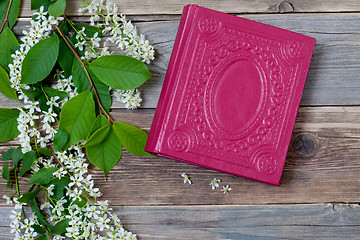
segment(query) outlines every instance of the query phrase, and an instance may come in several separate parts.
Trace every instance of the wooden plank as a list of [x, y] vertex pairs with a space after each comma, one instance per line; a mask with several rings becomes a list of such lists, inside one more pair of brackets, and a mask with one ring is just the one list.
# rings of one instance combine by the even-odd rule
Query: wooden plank
[[[317, 42], [313, 56], [301, 104], [306, 106], [317, 105], [355, 105], [360, 103], [360, 81], [360, 53], [360, 33], [359, 29], [360, 23], [360, 14], [298, 14], [294, 15], [246, 15], [247, 18], [302, 33], [317, 38]], [[140, 87], [144, 99], [142, 108], [155, 108], [158, 100], [171, 52], [178, 25], [178, 21], [166, 21], [164, 22], [144, 22], [136, 24], [140, 32], [145, 34], [153, 44], [156, 50], [156, 60], [148, 67], [154, 75], [147, 83]], [[7, 99], [2, 95], [0, 95], [0, 106], [7, 107], [16, 107], [21, 105], [15, 101]], [[17, 25], [14, 30], [17, 35], [21, 34], [22, 29], [28, 28], [29, 23], [27, 19], [22, 19]], [[123, 104], [115, 101], [113, 107], [123, 107]], [[83, 22], [85, 18], [77, 18], [76, 21]], [[118, 50], [113, 52], [120, 53]]]
[[[113, 207], [114, 211], [120, 218], [125, 228], [134, 233], [142, 240], [151, 239], [240, 239], [244, 240], [255, 239], [359, 239], [360, 229], [360, 208], [358, 204], [301, 204], [299, 205], [277, 205], [241, 206], [237, 205], [229, 206], [160, 206], [130, 206]], [[12, 239], [9, 233], [10, 208], [2, 207], [0, 211], [0, 240]]]
[[[360, 11], [360, 6], [358, 0], [347, 0], [345, 1], [329, 0], [325, 2], [320, 0], [292, 0], [284, 1], [272, 0], [258, 1], [246, 0], [241, 2], [234, 0], [213, 1], [201, 0], [191, 1], [192, 4], [196, 4], [205, 7], [220, 11], [234, 13], [262, 13], [305, 12], [349, 12]], [[140, 0], [113, 0], [112, 2], [118, 6], [121, 13], [129, 15], [137, 14], [135, 15], [164, 14], [180, 14], [184, 6], [190, 3], [189, 1], [183, 0], [174, 1], [158, 0], [150, 0], [146, 1]], [[67, 15], [79, 15], [77, 10], [80, 6], [79, 0], [68, 0], [66, 12]], [[31, 12], [30, 8], [31, 0], [24, 0], [21, 6], [20, 16], [30, 16]]]
[[[164, 158], [146, 157], [138, 157], [128, 154], [125, 150], [122, 158], [118, 164], [109, 174], [106, 182], [102, 172], [96, 169], [90, 170], [97, 185], [104, 193], [103, 199], [108, 199], [111, 205], [160, 205], [225, 204], [262, 204], [295, 203], [344, 202], [359, 202], [359, 195], [360, 183], [359, 179], [360, 165], [359, 161], [360, 143], [360, 107], [304, 107], [300, 109], [292, 138], [284, 171], [280, 186], [278, 187], [224, 174]], [[148, 131], [153, 117], [154, 110], [147, 110], [141, 109], [133, 112], [119, 109], [112, 113], [115, 119], [138, 126]], [[228, 195], [224, 195], [219, 189], [212, 191], [208, 181], [203, 179], [212, 179], [216, 177], [222, 180], [221, 185], [229, 184], [233, 190]], [[192, 176], [193, 185], [185, 185], [180, 175], [183, 171]], [[0, 197], [4, 194], [11, 194], [5, 186], [6, 181], [0, 180]], [[16, 141], [1, 145], [0, 152], [2, 152], [10, 146], [17, 145]], [[0, 162], [1, 167], [6, 162]], [[26, 176], [23, 181], [28, 181]]]

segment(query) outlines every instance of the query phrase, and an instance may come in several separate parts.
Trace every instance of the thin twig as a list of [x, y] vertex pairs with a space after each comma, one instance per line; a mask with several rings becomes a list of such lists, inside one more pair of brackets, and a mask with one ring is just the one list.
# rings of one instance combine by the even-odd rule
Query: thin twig
[[11, 6], [12, 0], [9, 0], [9, 2], [6, 13], [5, 17], [0, 29], [0, 33], [1, 33], [5, 25], [5, 22], [7, 22], [7, 26], [9, 26], [8, 21], [8, 14]]
[[103, 107], [96, 89], [94, 83], [89, 74], [83, 62], [76, 52], [68, 41], [60, 28], [56, 25], [55, 26], [55, 27], [59, 33], [73, 53], [78, 60], [85, 72], [88, 79], [89, 79], [91, 86], [90, 92], [92, 88], [93, 89], [100, 108], [104, 113], [112, 124], [114, 121], [110, 116], [105, 110], [104, 107]]

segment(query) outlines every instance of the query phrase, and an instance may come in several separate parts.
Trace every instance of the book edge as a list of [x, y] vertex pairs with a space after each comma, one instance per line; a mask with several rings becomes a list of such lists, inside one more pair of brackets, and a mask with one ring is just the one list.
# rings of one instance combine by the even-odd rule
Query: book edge
[[189, 4], [184, 7], [183, 10], [173, 47], [166, 74], [156, 109], [154, 117], [150, 130], [147, 142], [145, 147], [145, 151], [149, 152], [156, 155], [156, 152], [159, 152], [161, 147], [162, 142], [157, 140], [162, 139], [159, 137], [163, 127], [162, 120], [166, 114], [167, 108], [167, 103], [166, 99], [170, 97], [171, 92], [169, 88], [171, 84], [176, 78], [172, 78], [174, 71], [175, 62], [181, 59], [183, 52], [179, 50], [186, 41], [187, 37], [183, 33], [186, 29], [187, 22], [190, 10], [193, 5], [193, 7], [196, 5]]

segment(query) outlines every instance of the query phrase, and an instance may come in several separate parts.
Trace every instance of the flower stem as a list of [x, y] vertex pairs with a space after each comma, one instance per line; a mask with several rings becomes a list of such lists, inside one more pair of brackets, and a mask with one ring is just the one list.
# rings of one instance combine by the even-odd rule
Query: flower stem
[[89, 203], [93, 206], [95, 205], [90, 201], [90, 200], [85, 191], [81, 192], [83, 193], [83, 195]]
[[68, 41], [60, 28], [56, 25], [54, 25], [57, 30], [66, 43], [73, 53], [79, 62], [84, 71], [91, 85], [92, 90], [93, 89], [100, 108], [104, 113], [111, 123], [114, 123], [114, 121], [111, 117], [106, 111], [103, 107], [96, 89], [94, 83], [89, 74], [83, 62], [76, 52]]
[[40, 186], [43, 190], [45, 194], [53, 205], [55, 206], [56, 205], [49, 195], [48, 194], [46, 188], [44, 186], [40, 185]]
[[9, 0], [9, 2], [6, 13], [5, 17], [0, 29], [0, 33], [1, 33], [5, 25], [5, 22], [7, 22], [7, 26], [9, 26], [8, 20], [8, 16], [9, 12], [12, 2], [12, 0]]
[[[15, 183], [16, 187], [16, 192], [18, 196], [18, 198], [20, 198], [20, 194], [18, 180], [17, 172], [17, 168], [14, 168]], [[24, 219], [25, 219], [25, 216], [23, 208], [21, 208], [21, 212]]]
[[[48, 102], [49, 101], [50, 101], [48, 94], [46, 93], [42, 85], [41, 84], [41, 89], [45, 96]], [[58, 119], [59, 118], [55, 117], [55, 120], [58, 125], [59, 125]]]
[[73, 22], [69, 19], [65, 17], [65, 19], [77, 34], [79, 34], [83, 40], [84, 40], [93, 53], [94, 53], [98, 56], [99, 56], [99, 52], [98, 54], [93, 47], [88, 43], [87, 39], [85, 39], [85, 38], [81, 33], [80, 35], [78, 30], [75, 26]]
[[52, 154], [57, 161], [66, 171], [70, 178], [72, 176], [68, 170], [57, 157], [55, 153], [52, 149], [50, 149], [52, 153]]
[[41, 225], [42, 228], [46, 231], [47, 239], [52, 240], [53, 239], [51, 234], [47, 228], [45, 226]]

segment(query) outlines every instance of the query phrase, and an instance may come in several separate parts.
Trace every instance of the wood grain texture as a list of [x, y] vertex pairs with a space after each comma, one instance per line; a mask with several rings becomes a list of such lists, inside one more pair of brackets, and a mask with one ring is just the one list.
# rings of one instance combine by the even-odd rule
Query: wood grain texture
[[[360, 182], [359, 172], [360, 132], [360, 7], [359, 0], [338, 1], [304, 0], [267, 0], [259, 1], [245, 0], [240, 2], [235, 0], [212, 1], [196, 0], [191, 3], [230, 13], [318, 38], [316, 44], [298, 116], [291, 142], [281, 184], [277, 187], [219, 173], [169, 159], [150, 157], [137, 157], [126, 153], [105, 182], [102, 172], [94, 168], [90, 170], [96, 184], [104, 194], [102, 199], [109, 201], [127, 229], [138, 234], [139, 239], [309, 239], [360, 239], [360, 208], [358, 204], [321, 204], [331, 202], [359, 203]], [[111, 114], [117, 120], [132, 124], [149, 131], [172, 49], [182, 9], [188, 2], [183, 0], [175, 1], [153, 0], [113, 0], [121, 12], [127, 14], [141, 32], [153, 43], [156, 50], [156, 60], [149, 67], [154, 77], [140, 88], [144, 97], [143, 109], [132, 111], [124, 110], [122, 104], [115, 102]], [[4, 201], [0, 201], [0, 240], [13, 238], [9, 232], [10, 214], [11, 209], [6, 207]], [[13, 29], [19, 37], [23, 29], [29, 29], [30, 0], [24, 0], [21, 5], [20, 20]], [[78, 14], [79, 1], [68, 0], [66, 14], [79, 24], [89, 19]], [[228, 194], [222, 194], [219, 188], [213, 192], [205, 179], [215, 177], [222, 179], [221, 185], [230, 184], [233, 190]], [[0, 95], [0, 107], [17, 107], [21, 105]], [[192, 176], [193, 185], [184, 185], [181, 176], [182, 171]], [[19, 143], [15, 140], [0, 144], [0, 153]], [[0, 195], [11, 194], [5, 186], [4, 180], [0, 180]], [[21, 192], [27, 191], [27, 186], [21, 188]], [[7, 163], [0, 161], [0, 168]], [[29, 176], [24, 176], [23, 182], [27, 181]]]
[[[237, 205], [229, 206], [136, 206], [113, 207], [115, 213], [120, 217], [125, 228], [137, 234], [139, 240], [155, 239], [174, 240], [179, 239], [239, 239], [243, 240], [258, 239], [303, 239], [359, 239], [360, 229], [360, 208], [358, 204], [300, 204], [298, 205], [276, 205], [242, 206]], [[11, 208], [4, 207], [0, 209], [0, 231], [0, 240], [12, 239], [9, 226]]]
[[[174, 1], [158, 0], [150, 0], [146, 1], [140, 0], [114, 0], [110, 2], [114, 2], [118, 7], [120, 12], [130, 15], [135, 14], [149, 15], [150, 14], [180, 14], [184, 6], [190, 3], [214, 9], [220, 11], [234, 13], [273, 13], [296, 12], [349, 12], [360, 11], [360, 6], [358, 0], [348, 0], [344, 1], [330, 0], [326, 1], [316, 0], [290, 0], [286, 1], [276, 0], [267, 0], [259, 1], [245, 0], [240, 2], [235, 0], [212, 1], [202, 0], [189, 1], [183, 0]], [[79, 0], [68, 0], [67, 2], [66, 15], [79, 15], [77, 10], [80, 6]], [[26, 0], [22, 2], [20, 16], [30, 16], [30, 0]]]
[[[360, 170], [359, 154], [360, 150], [360, 107], [302, 107], [299, 112], [288, 154], [283, 175], [280, 186], [278, 187], [224, 174], [168, 159], [152, 157], [137, 157], [129, 154], [125, 151], [122, 158], [118, 164], [109, 174], [105, 182], [103, 173], [97, 169], [90, 170], [97, 186], [104, 193], [103, 198], [109, 200], [110, 205], [188, 205], [219, 204], [262, 204], [295, 203], [346, 202], [360, 202], [359, 192], [360, 186], [359, 174]], [[143, 109], [133, 112], [119, 109], [112, 113], [116, 120], [132, 124], [148, 131], [155, 111], [151, 109]], [[212, 191], [208, 181], [203, 179], [212, 179], [216, 177], [222, 179], [221, 186], [229, 184], [233, 190], [228, 194], [224, 195], [219, 189]], [[185, 185], [180, 175], [183, 171], [192, 176], [193, 185]], [[5, 187], [6, 181], [0, 181], [0, 196], [11, 193]], [[1, 146], [0, 153], [12, 145], [17, 145], [16, 140]], [[1, 167], [6, 162], [1, 162]], [[21, 189], [22, 193], [27, 189]], [[27, 182], [27, 177], [23, 180]]]
[[[359, 29], [360, 23], [360, 14], [297, 14], [295, 15], [246, 15], [247, 18], [315, 37], [317, 40], [304, 91], [301, 105], [305, 106], [318, 105], [356, 105], [360, 104], [360, 33]], [[174, 41], [178, 25], [178, 21], [158, 21], [154, 22], [139, 22], [136, 25], [141, 33], [145, 34], [156, 49], [156, 60], [149, 67], [150, 71], [154, 76], [140, 88], [144, 99], [142, 106], [144, 108], [155, 108], [159, 97], [164, 78]], [[13, 100], [9, 100], [0, 93], [0, 107], [17, 107], [21, 105]], [[22, 19], [16, 26], [14, 30], [17, 35], [21, 34], [22, 30], [29, 28], [29, 23], [27, 19]], [[119, 108], [123, 107], [122, 103], [114, 101], [113, 107]], [[78, 22], [84, 22], [85, 18], [75, 18], [74, 20]], [[114, 51], [116, 54], [120, 51]]]

